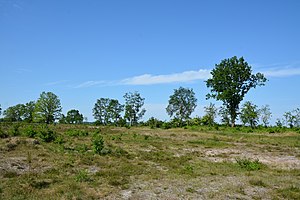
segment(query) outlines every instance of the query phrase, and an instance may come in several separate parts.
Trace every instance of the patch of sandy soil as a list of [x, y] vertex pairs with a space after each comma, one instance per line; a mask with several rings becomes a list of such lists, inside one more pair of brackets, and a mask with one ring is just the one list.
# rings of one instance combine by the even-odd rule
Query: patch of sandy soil
[[153, 180], [142, 182], [139, 180], [135, 181], [133, 185], [129, 189], [123, 190], [119, 193], [115, 194], [111, 194], [103, 199], [110, 200], [117, 199], [132, 200], [147, 199], [151, 200], [164, 199], [168, 200], [191, 199], [191, 200], [196, 199], [246, 199], [269, 199], [269, 189], [257, 187], [251, 188], [246, 188], [244, 182], [247, 182], [247, 177], [241, 177], [230, 176], [226, 177], [200, 177], [188, 180], [168, 180], [163, 177], [159, 180]]
[[[300, 161], [299, 157], [290, 154], [289, 151], [285, 152], [267, 151], [261, 152], [257, 152], [257, 148], [256, 150], [242, 146], [237, 146], [237, 148], [233, 149], [211, 149], [203, 150], [203, 158], [214, 162], [221, 162], [226, 161], [235, 162], [236, 157], [237, 158], [248, 158], [252, 160], [256, 160], [257, 159], [264, 164], [270, 167], [281, 169], [300, 169]], [[295, 152], [300, 150], [295, 149], [293, 154], [295, 154]], [[298, 154], [299, 156], [299, 151]]]

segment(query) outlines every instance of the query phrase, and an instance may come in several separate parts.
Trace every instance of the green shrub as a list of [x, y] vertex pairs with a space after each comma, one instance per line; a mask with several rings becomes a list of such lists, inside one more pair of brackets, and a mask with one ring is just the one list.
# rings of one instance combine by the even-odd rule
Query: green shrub
[[87, 182], [91, 181], [91, 179], [88, 174], [86, 170], [79, 170], [76, 176], [75, 175], [75, 180], [78, 182]]
[[9, 130], [9, 135], [12, 136], [19, 136], [20, 134], [19, 127], [21, 126], [17, 123], [18, 124], [13, 124]]
[[61, 135], [57, 135], [55, 139], [54, 143], [58, 144], [62, 144], [66, 142], [64, 141], [63, 137]]
[[7, 138], [9, 136], [0, 126], [0, 138]]
[[163, 128], [161, 129], [168, 129], [172, 128], [172, 124], [168, 122], [164, 122], [161, 127]]
[[104, 142], [103, 137], [99, 134], [95, 134], [92, 139], [92, 143], [93, 151], [97, 154], [101, 154], [101, 152], [104, 147]]
[[55, 140], [56, 138], [56, 133], [52, 130], [47, 127], [49, 126], [43, 126], [39, 131], [37, 135], [42, 141], [47, 142], [51, 142]]
[[29, 138], [34, 138], [37, 134], [37, 132], [31, 125], [26, 127], [25, 128], [23, 132], [24, 136], [31, 137]]
[[240, 167], [245, 169], [249, 171], [253, 171], [260, 170], [263, 166], [263, 164], [257, 159], [253, 161], [247, 158], [236, 158], [236, 161]]
[[70, 136], [76, 137], [81, 136], [88, 136], [88, 132], [83, 130], [74, 129], [70, 129], [65, 132], [65, 133]]

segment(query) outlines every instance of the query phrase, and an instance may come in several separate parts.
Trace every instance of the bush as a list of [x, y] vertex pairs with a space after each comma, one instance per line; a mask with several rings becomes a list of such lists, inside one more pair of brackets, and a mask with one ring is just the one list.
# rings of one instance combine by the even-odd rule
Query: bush
[[91, 181], [91, 179], [88, 175], [87, 171], [85, 170], [79, 170], [76, 176], [75, 175], [75, 180], [78, 182], [87, 182]]
[[0, 138], [7, 138], [9, 136], [0, 126]]
[[263, 164], [257, 159], [253, 161], [247, 158], [236, 158], [236, 161], [240, 167], [245, 169], [249, 171], [253, 171], [260, 170], [263, 166]]
[[161, 127], [164, 129], [168, 129], [172, 128], [172, 127], [171, 123], [167, 122], [164, 122]]
[[97, 154], [101, 154], [102, 149], [103, 151], [104, 145], [104, 141], [102, 136], [98, 133], [97, 133], [93, 135], [92, 141], [93, 151]]
[[39, 130], [39, 131], [37, 135], [42, 141], [47, 142], [51, 142], [55, 140], [56, 138], [56, 133], [52, 130], [47, 127], [49, 126], [45, 126], [43, 127]]
[[19, 136], [20, 134], [19, 127], [21, 126], [17, 123], [18, 124], [13, 124], [9, 130], [9, 135], [14, 136]]
[[34, 129], [31, 125], [26, 127], [25, 127], [24, 131], [24, 135], [28, 137], [33, 138], [37, 135], [37, 131], [35, 130]]

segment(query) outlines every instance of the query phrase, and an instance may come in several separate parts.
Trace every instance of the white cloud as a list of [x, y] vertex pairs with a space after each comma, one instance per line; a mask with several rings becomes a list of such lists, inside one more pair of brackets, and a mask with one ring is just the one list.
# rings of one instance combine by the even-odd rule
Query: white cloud
[[300, 68], [279, 68], [275, 69], [267, 70], [263, 72], [262, 72], [265, 76], [270, 77], [282, 77], [293, 76], [300, 75]]
[[184, 83], [199, 80], [205, 80], [209, 78], [210, 78], [210, 70], [205, 69], [201, 69], [197, 71], [186, 71], [181, 73], [177, 73], [162, 75], [156, 75], [146, 74], [129, 78], [124, 79], [120, 81], [121, 86], [122, 85], [149, 85], [158, 84], [179, 83]]
[[199, 80], [205, 80], [209, 78], [210, 78], [210, 70], [205, 69], [201, 69], [197, 71], [186, 71], [181, 73], [177, 73], [162, 75], [156, 75], [146, 74], [127, 78], [117, 81], [86, 81], [74, 87], [77, 88], [85, 88], [95, 86], [103, 86], [124, 85], [150, 85], [159, 84], [180, 83], [185, 83], [194, 81]]
[[83, 88], [90, 87], [98, 85], [105, 84], [106, 86], [107, 82], [105, 81], [88, 81], [84, 82], [74, 87], [77, 88]]
[[47, 86], [52, 86], [57, 85], [68, 82], [67, 80], [63, 80], [59, 81], [51, 82], [44, 84]]

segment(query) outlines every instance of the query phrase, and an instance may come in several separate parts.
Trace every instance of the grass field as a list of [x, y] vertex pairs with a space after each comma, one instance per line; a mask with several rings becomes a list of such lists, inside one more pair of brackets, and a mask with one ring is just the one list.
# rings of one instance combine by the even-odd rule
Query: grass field
[[271, 133], [255, 130], [247, 133], [240, 130], [224, 128], [212, 129], [200, 127], [169, 129], [168, 130], [139, 127], [129, 129], [114, 127], [100, 127], [85, 125], [29, 125], [1, 124], [0, 141], [0, 199], [300, 199], [300, 134], [296, 132]]

